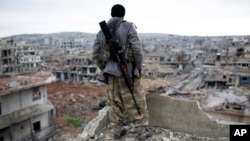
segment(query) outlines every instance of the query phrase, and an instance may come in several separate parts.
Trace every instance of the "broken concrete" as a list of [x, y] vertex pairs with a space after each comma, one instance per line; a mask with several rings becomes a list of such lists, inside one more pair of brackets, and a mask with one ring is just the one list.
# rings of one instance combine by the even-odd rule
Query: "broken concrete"
[[[175, 132], [182, 132], [188, 134], [191, 136], [210, 138], [229, 138], [229, 126], [227, 125], [218, 124], [214, 121], [211, 120], [205, 112], [201, 110], [197, 102], [193, 101], [186, 101], [174, 99], [168, 96], [164, 96], [149, 94], [146, 95], [149, 113], [149, 127], [157, 127], [165, 129], [169, 129]], [[101, 129], [105, 128], [108, 124], [107, 107], [106, 107], [100, 111], [98, 116], [88, 124], [88, 125], [81, 134], [79, 134], [77, 139], [80, 141], [85, 141], [92, 137], [95, 141], [95, 135], [100, 133]], [[174, 138], [171, 134], [170, 138], [171, 140]]]
[[91, 120], [85, 128], [83, 132], [80, 134], [78, 136], [77, 140], [82, 141], [84, 141], [91, 137], [92, 137], [98, 132], [105, 127], [108, 123], [108, 108], [107, 106], [103, 108], [103, 109], [99, 111], [98, 115], [95, 119]]
[[169, 129], [180, 132], [185, 132], [191, 134], [198, 135], [196, 136], [215, 137], [228, 137], [229, 135], [229, 126], [227, 125], [219, 125], [209, 119], [209, 118], [199, 107], [198, 103], [195, 101], [186, 101], [175, 99], [172, 98], [167, 96], [165, 97], [157, 95], [152, 95], [148, 94], [147, 97], [147, 101], [149, 113], [149, 125], [152, 126], [156, 126]]

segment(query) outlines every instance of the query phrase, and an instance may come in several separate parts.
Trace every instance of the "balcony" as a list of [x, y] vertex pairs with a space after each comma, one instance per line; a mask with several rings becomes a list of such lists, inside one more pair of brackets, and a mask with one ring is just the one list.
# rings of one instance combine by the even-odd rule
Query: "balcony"
[[55, 108], [54, 107], [53, 105], [46, 104], [48, 105], [37, 105], [39, 104], [32, 106], [18, 110], [14, 112], [1, 116], [0, 117], [0, 129], [7, 127], [14, 123], [18, 123], [24, 120], [28, 119], [32, 117], [43, 113], [51, 110]]
[[39, 132], [35, 133], [31, 133], [30, 135], [22, 137], [21, 141], [22, 140], [29, 141], [44, 141], [58, 133], [58, 131], [55, 126], [50, 126], [50, 127], [43, 129]]

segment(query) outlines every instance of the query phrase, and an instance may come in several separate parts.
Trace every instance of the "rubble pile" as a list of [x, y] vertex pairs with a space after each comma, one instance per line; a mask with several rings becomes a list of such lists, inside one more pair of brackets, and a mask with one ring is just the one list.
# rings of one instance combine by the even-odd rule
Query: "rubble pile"
[[[193, 135], [187, 133], [179, 132], [172, 131], [168, 129], [157, 127], [150, 127], [150, 129], [153, 133], [153, 136], [149, 138], [144, 140], [145, 141], [228, 141], [230, 140], [226, 137], [210, 138], [212, 137], [201, 137]], [[113, 134], [108, 133], [107, 129], [106, 129], [97, 135], [89, 139], [88, 141], [109, 141], [113, 140]], [[125, 141], [133, 141], [137, 140], [135, 138], [136, 134], [128, 134], [120, 140]]]
[[[101, 110], [100, 111], [97, 117], [90, 122], [81, 134], [79, 134], [77, 138], [67, 138], [73, 141], [113, 141], [113, 134], [110, 130], [109, 125], [104, 125], [107, 121], [107, 107], [106, 107]], [[178, 132], [174, 130], [169, 129], [156, 126], [151, 126], [150, 125], [149, 130], [151, 130], [153, 134], [153, 136], [144, 140], [145, 141], [229, 141], [229, 137], [216, 137], [200, 136], [192, 134], [185, 132]], [[124, 128], [126, 128], [128, 132], [125, 136], [121, 138], [121, 141], [133, 141], [137, 140], [136, 138], [136, 134], [132, 132], [130, 132], [131, 127], [129, 126], [124, 126]], [[105, 127], [103, 128], [100, 127]]]
[[56, 120], [57, 126], [60, 130], [59, 137], [61, 133], [62, 134], [66, 134], [66, 133], [74, 135], [75, 135], [83, 130], [72, 126], [66, 125], [65, 120], [69, 118], [72, 119], [79, 119], [85, 123], [84, 125], [91, 120], [97, 115], [98, 111], [94, 110], [93, 109], [98, 105], [99, 101], [105, 98], [106, 97], [105, 88], [104, 86], [100, 86], [92, 84], [88, 84], [82, 85], [70, 83], [69, 84], [65, 83], [62, 81], [58, 81], [48, 85], [47, 89], [48, 93], [48, 98], [51, 103], [56, 107], [56, 115], [57, 119]]
[[[220, 118], [220, 123], [224, 122], [223, 118], [227, 119], [227, 114], [231, 108], [235, 111], [230, 111], [230, 114], [236, 114], [234, 118], [237, 119], [238, 113], [242, 112], [246, 114], [249, 112], [248, 108], [240, 107], [240, 111], [238, 105], [228, 105], [231, 103], [230, 99], [236, 99], [231, 97], [233, 96], [228, 97], [230, 93], [232, 94], [241, 93], [245, 93], [246, 91], [239, 90], [235, 87], [230, 88], [225, 90], [219, 89], [204, 89], [200, 87], [201, 82], [203, 75], [201, 70], [197, 70], [192, 73], [188, 75], [177, 76], [173, 84], [173, 81], [167, 79], [159, 78], [150, 79], [144, 78], [142, 82], [144, 89], [145, 93], [157, 94], [163, 96], [168, 96], [173, 97], [184, 100], [184, 99], [197, 101], [200, 105], [202, 109], [208, 112], [209, 112], [209, 118]], [[105, 86], [100, 86], [92, 84], [80, 85], [70, 84], [66, 84], [62, 82], [52, 83], [52, 87], [48, 87], [49, 98], [52, 103], [56, 106], [57, 112], [57, 116], [60, 121], [58, 125], [62, 125], [66, 124], [63, 121], [66, 117], [88, 119], [88, 122], [93, 119], [97, 116], [97, 112], [92, 110], [106, 97], [105, 90]], [[62, 129], [66, 131], [67, 137], [62, 139], [62, 136], [53, 140], [54, 141], [61, 140], [69, 140], [75, 141], [88, 139], [86, 140], [91, 141], [106, 141], [113, 139], [112, 133], [110, 133], [108, 128], [104, 128], [96, 134], [94, 134], [94, 131], [97, 131], [96, 123], [99, 123], [94, 121], [93, 128], [93, 137], [89, 135], [90, 131], [88, 124], [86, 128], [82, 127], [80, 128], [68, 129], [68, 126], [66, 126]], [[228, 138], [224, 137], [204, 137], [198, 136], [184, 132], [180, 133], [170, 129], [165, 129], [158, 127], [150, 127], [153, 132], [154, 132], [154, 136], [146, 140], [165, 141], [174, 140], [178, 141], [182, 140], [185, 141], [189, 140], [200, 141], [206, 140], [215, 141], [228, 141]], [[214, 113], [210, 112], [210, 110], [215, 108], [221, 107], [221, 103], [218, 105], [212, 106], [210, 105], [217, 101], [212, 96], [214, 96], [220, 92], [219, 96], [223, 96], [223, 91], [226, 93], [224, 97], [227, 98], [222, 105], [225, 108], [229, 107], [228, 109], [224, 109], [224, 115], [220, 115], [220, 113]], [[135, 140], [134, 134], [127, 134], [122, 140], [126, 141]], [[236, 122], [248, 122], [248, 118], [240, 121], [235, 120], [229, 123]], [[248, 100], [245, 95], [242, 102], [246, 102]], [[248, 107], [249, 103], [244, 103], [246, 107]], [[69, 134], [72, 130], [75, 134]], [[55, 90], [56, 88], [61, 90]], [[234, 110], [237, 108], [237, 111]], [[82, 134], [79, 134], [82, 131]], [[213, 99], [211, 103], [211, 99]], [[206, 109], [210, 109], [209, 111]], [[215, 110], [216, 112], [219, 110]], [[87, 133], [86, 135], [83, 133]], [[79, 135], [81, 135], [80, 139]]]

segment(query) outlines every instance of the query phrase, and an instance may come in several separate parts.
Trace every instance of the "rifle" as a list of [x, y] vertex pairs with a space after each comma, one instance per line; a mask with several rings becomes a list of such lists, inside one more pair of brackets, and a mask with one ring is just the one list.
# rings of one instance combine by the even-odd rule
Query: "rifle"
[[133, 85], [133, 81], [129, 76], [126, 59], [124, 54], [125, 54], [123, 49], [122, 48], [119, 44], [119, 40], [116, 40], [113, 35], [114, 34], [111, 34], [110, 30], [105, 21], [103, 21], [99, 23], [99, 24], [104, 35], [106, 40], [106, 42], [109, 46], [110, 54], [112, 60], [112, 55], [114, 58], [119, 64], [120, 70], [121, 68], [122, 75], [127, 86], [131, 94], [136, 108], [139, 115], [141, 115], [140, 108], [138, 106], [134, 96], [133, 90], [134, 86]]

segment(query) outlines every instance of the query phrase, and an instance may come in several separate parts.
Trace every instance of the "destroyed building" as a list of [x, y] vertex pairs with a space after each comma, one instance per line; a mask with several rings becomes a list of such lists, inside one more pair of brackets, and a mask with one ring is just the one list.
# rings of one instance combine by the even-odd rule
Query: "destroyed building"
[[156, 77], [163, 78], [170, 78], [175, 74], [179, 73], [180, 72], [188, 71], [192, 70], [194, 66], [193, 65], [191, 59], [191, 54], [185, 53], [182, 50], [182, 52], [160, 53], [147, 53], [145, 56], [143, 74], [147, 77], [153, 77], [158, 78]]
[[5, 74], [16, 73], [14, 72], [19, 71], [21, 65], [17, 63], [17, 60], [16, 59], [12, 57], [12, 55], [14, 51], [13, 50], [15, 49], [9, 48], [1, 48], [0, 53], [1, 53], [0, 66], [1, 64], [0, 70], [1, 74]]
[[68, 56], [63, 63], [64, 65], [59, 66], [52, 69], [53, 74], [55, 75], [58, 80], [66, 81], [79, 82], [86, 82], [95, 81], [100, 71], [96, 64], [87, 57], [83, 56]]
[[[66, 41], [62, 42], [60, 48], [53, 48], [49, 49], [46, 47], [42, 46], [43, 48], [25, 43], [25, 41], [16, 41], [10, 40], [1, 41], [0, 56], [0, 63], [1, 65], [0, 70], [1, 74], [10, 75], [14, 75], [32, 73], [36, 72], [39, 70], [47, 69], [51, 69], [58, 80], [66, 81], [83, 82], [95, 81], [99, 70], [96, 64], [90, 59], [88, 51], [85, 52], [81, 49], [86, 48], [82, 41], [80, 40]], [[50, 39], [47, 44], [52, 41]]]
[[[153, 94], [149, 92], [147, 98], [150, 117], [150, 126], [158, 126], [179, 132], [183, 132], [184, 135], [179, 136], [179, 140], [192, 140], [196, 136], [205, 136], [204, 140], [214, 140], [206, 137], [228, 137], [228, 125], [238, 123], [242, 124], [249, 123], [249, 59], [249, 44], [247, 38], [238, 37], [181, 37], [172, 35], [168, 35], [161, 38], [156, 37], [144, 42], [145, 56], [145, 62], [143, 72], [143, 78], [149, 78], [153, 82], [160, 78], [166, 79], [168, 83], [161, 83], [160, 90]], [[92, 53], [81, 48], [78, 43], [71, 43], [66, 41], [63, 46], [64, 39], [57, 39], [61, 41], [56, 43], [60, 51], [56, 52], [57, 48], [49, 51], [49, 46], [42, 50], [47, 52], [46, 57], [41, 56], [41, 60], [44, 59], [44, 66], [52, 70], [58, 80], [77, 82], [82, 82], [95, 80], [99, 70], [89, 57], [84, 55], [80, 55], [79, 52], [85, 52]], [[164, 139], [178, 140], [176, 132], [170, 132], [169, 135], [164, 136]], [[39, 125], [29, 122], [31, 128], [39, 129]], [[51, 41], [47, 40], [42, 41], [47, 45], [53, 42], [51, 37]], [[34, 54], [29, 48], [26, 52], [31, 55]], [[5, 127], [10, 134], [12, 127]], [[8, 62], [2, 57], [0, 62]], [[87, 126], [85, 132], [91, 133]], [[5, 130], [1, 130], [1, 135], [6, 133]], [[3, 51], [5, 55], [12, 51]], [[8, 59], [10, 63], [12, 58], [10, 54]], [[106, 136], [96, 132], [95, 135]], [[36, 118], [30, 118], [30, 121], [35, 121]], [[19, 52], [13, 49], [15, 53]], [[10, 68], [7, 70], [16, 70]], [[22, 66], [19, 61], [18, 65]], [[42, 119], [40, 127], [42, 127]], [[43, 56], [43, 53], [38, 54]], [[3, 107], [3, 102], [0, 106]], [[84, 139], [80, 137], [80, 140]]]
[[48, 101], [47, 96], [47, 92], [46, 85], [54, 81], [56, 79], [45, 72], [41, 72], [43, 73], [39, 73], [39, 76], [16, 76], [4, 78], [0, 78], [0, 141], [7, 141], [40, 141], [48, 139], [57, 133], [55, 122], [55, 107]]
[[1, 74], [10, 75], [14, 75], [22, 73], [35, 72], [40, 68], [41, 57], [37, 54], [34, 45], [18, 45], [12, 40], [11, 40], [3, 43], [1, 43], [0, 54], [0, 72]]
[[[217, 45], [224, 40], [219, 39], [204, 43], [212, 45], [211, 49], [205, 49], [198, 53], [197, 57], [192, 57], [192, 53], [186, 53], [189, 49], [176, 53], [166, 48], [167, 51], [158, 50], [157, 48], [151, 48], [146, 52], [143, 73], [143, 77], [152, 78], [153, 82], [157, 78], [163, 78], [168, 80], [171, 73], [173, 80], [166, 84], [162, 84], [161, 89], [165, 87], [165, 91], [156, 91], [157, 93], [150, 93], [153, 91], [148, 91], [147, 97], [147, 101], [149, 112], [149, 125], [154, 127], [156, 126], [184, 133], [178, 136], [178, 133], [170, 133], [162, 137], [163, 140], [204, 140], [220, 141], [229, 139], [229, 125], [238, 124], [250, 124], [250, 84], [249, 86], [250, 64], [249, 51], [248, 40], [243, 39], [232, 45], [227, 43], [221, 45]], [[108, 140], [113, 137], [109, 137], [107, 122], [107, 113], [104, 108], [99, 115], [77, 138], [85, 140]], [[159, 134], [155, 131], [155, 135], [148, 140], [158, 140]], [[199, 59], [200, 63], [192, 64], [193, 58]], [[124, 140], [133, 140], [134, 137], [127, 135]], [[225, 39], [231, 43], [235, 42], [232, 37]], [[183, 67], [188, 64], [192, 67]], [[150, 51], [155, 51], [152, 54]], [[181, 70], [188, 70], [186, 71], [179, 71]], [[198, 138], [198, 136], [205, 138]]]
[[214, 54], [214, 56], [210, 57], [209, 57], [205, 60], [205, 64], [209, 66], [214, 66], [214, 69], [223, 69], [224, 75], [222, 72], [221, 76], [217, 77], [217, 79], [223, 77], [223, 79], [220, 79], [222, 83], [224, 83], [230, 86], [244, 86], [242, 85], [248, 86], [250, 83], [249, 84], [250, 68], [250, 58], [249, 53], [248, 46], [245, 47], [237, 48], [234, 52], [230, 52], [221, 54], [221, 53]]

